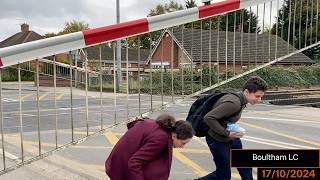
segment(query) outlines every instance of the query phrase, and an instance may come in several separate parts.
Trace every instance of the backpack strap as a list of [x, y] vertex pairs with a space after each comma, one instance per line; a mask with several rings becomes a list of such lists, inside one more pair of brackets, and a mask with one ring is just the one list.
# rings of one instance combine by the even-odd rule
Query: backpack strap
[[228, 94], [232, 94], [238, 97], [240, 101], [240, 110], [236, 112], [231, 116], [233, 116], [241, 112], [246, 106], [245, 100], [243, 98], [239, 93], [231, 92]]
[[239, 94], [240, 93], [230, 92], [230, 94], [232, 94], [238, 97], [240, 101], [241, 109], [245, 107], [246, 105], [244, 97]]

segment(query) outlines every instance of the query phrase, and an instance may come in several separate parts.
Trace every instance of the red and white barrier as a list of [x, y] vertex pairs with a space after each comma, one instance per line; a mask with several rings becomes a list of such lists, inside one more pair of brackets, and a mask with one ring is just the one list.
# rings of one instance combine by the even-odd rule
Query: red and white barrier
[[2, 68], [36, 59], [42, 58], [51, 55], [78, 49], [105, 42], [111, 41], [158, 30], [199, 20], [221, 14], [245, 8], [272, 0], [225, 0], [218, 2], [212, 4], [188, 9], [184, 10], [161, 15], [126, 22], [112, 25], [69, 34], [59, 36], [25, 43], [4, 48], [0, 48], [0, 67]]

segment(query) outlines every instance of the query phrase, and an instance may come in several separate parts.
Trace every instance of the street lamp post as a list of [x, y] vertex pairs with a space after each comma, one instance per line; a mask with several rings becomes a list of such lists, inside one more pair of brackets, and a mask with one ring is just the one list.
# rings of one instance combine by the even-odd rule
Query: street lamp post
[[[122, 77], [121, 70], [121, 40], [117, 40], [116, 56], [117, 60], [117, 69], [116, 82], [117, 80], [116, 84], [117, 92], [119, 92], [121, 80], [122, 79], [121, 75]], [[116, 7], [117, 5], [116, 9], [117, 9], [116, 15], [117, 19], [117, 23], [120, 23], [120, 8], [119, 1], [121, 0], [117, 0], [116, 3]]]

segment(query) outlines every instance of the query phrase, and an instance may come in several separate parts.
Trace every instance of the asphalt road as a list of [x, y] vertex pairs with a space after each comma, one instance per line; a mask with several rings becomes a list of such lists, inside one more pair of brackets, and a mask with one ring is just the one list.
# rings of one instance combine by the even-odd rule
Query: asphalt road
[[[278, 106], [261, 104], [254, 106], [248, 106], [243, 113], [239, 124], [248, 131], [242, 139], [244, 148], [265, 149], [292, 149], [319, 148], [320, 110], [315, 108], [295, 106]], [[106, 179], [104, 172], [104, 161], [116, 142], [126, 130], [125, 125], [121, 124], [107, 130], [104, 134], [91, 138], [77, 145], [72, 146], [44, 159], [32, 163], [0, 177], [2, 179], [49, 179], [54, 176], [58, 179]], [[183, 149], [176, 149], [174, 154], [170, 180], [191, 179], [207, 174], [215, 169], [211, 155], [203, 138], [195, 138]], [[12, 100], [17, 100], [17, 91], [9, 90], [4, 93], [5, 102], [3, 109], [5, 136], [6, 166], [11, 166], [21, 161], [21, 145], [19, 111], [19, 103]], [[38, 155], [39, 147], [37, 105], [34, 94], [29, 96], [26, 91], [22, 108], [23, 120], [23, 144], [25, 160]], [[40, 103], [41, 151], [46, 152], [54, 149], [56, 145], [55, 140], [55, 113], [52, 93], [43, 91]], [[58, 146], [71, 142], [71, 129], [70, 98], [67, 92], [62, 91], [57, 102], [58, 111], [57, 115], [58, 123]], [[86, 104], [85, 97], [82, 93], [75, 93], [73, 102], [74, 136], [75, 141], [86, 135]], [[131, 95], [128, 102], [125, 95], [118, 95], [117, 100], [117, 122], [123, 122], [127, 117], [127, 111], [129, 117], [134, 117], [139, 111], [139, 101], [137, 95]], [[99, 95], [92, 93], [89, 97], [88, 115], [89, 135], [100, 129], [101, 121], [101, 109]], [[103, 103], [103, 124], [105, 128], [115, 122], [113, 94], [104, 94]], [[164, 110], [152, 113], [149, 117], [156, 117], [162, 112], [168, 112], [172, 114], [178, 119], [185, 119], [193, 99], [179, 104], [173, 105]], [[143, 95], [141, 99], [141, 112], [150, 110], [150, 95]], [[162, 96], [153, 96], [153, 108], [162, 104]], [[232, 179], [239, 179], [236, 169], [232, 169]], [[165, 103], [170, 102], [172, 97], [163, 97]], [[256, 169], [254, 169], [254, 176], [256, 173]], [[0, 163], [0, 168], [4, 167]]]

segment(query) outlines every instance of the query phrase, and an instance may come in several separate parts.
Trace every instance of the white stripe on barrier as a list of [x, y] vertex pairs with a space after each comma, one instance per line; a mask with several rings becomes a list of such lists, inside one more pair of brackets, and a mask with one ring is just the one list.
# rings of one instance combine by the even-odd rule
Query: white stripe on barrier
[[159, 15], [159, 16], [148, 17], [147, 19], [149, 23], [149, 31], [154, 31], [167, 28], [170, 27], [183, 24], [190, 22], [199, 20], [199, 14], [198, 7], [194, 7], [196, 8], [191, 8], [186, 10], [173, 12], [168, 14]]
[[240, 9], [247, 8], [251, 6], [255, 6], [255, 5], [264, 3], [269, 2], [271, 1], [269, 0], [241, 0], [240, 3]]
[[44, 39], [21, 44], [5, 48], [0, 48], [0, 57], [2, 57], [2, 62], [4, 68], [8, 66], [13, 65], [35, 59], [45, 57], [51, 55], [65, 52], [85, 47], [85, 43], [83, 37], [83, 32], [78, 32], [55, 37], [49, 39]]

